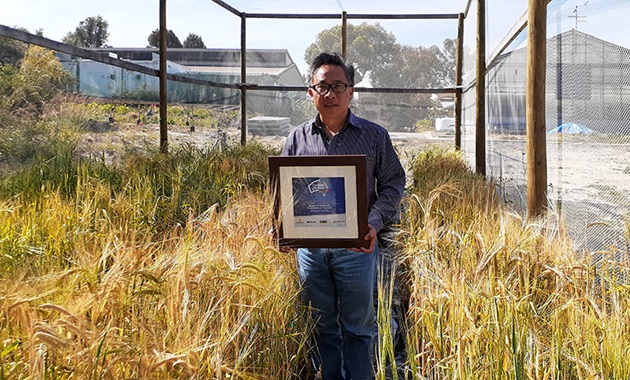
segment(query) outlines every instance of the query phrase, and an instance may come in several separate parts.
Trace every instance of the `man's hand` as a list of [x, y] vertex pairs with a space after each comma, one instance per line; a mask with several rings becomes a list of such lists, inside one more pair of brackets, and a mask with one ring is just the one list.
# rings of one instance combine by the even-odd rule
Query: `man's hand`
[[[270, 236], [277, 242], [278, 236], [276, 229], [273, 227], [266, 233]], [[278, 250], [281, 252], [286, 253], [290, 252], [292, 248], [287, 246], [278, 246]]]
[[369, 241], [370, 243], [368, 248], [351, 248], [350, 250], [356, 252], [371, 253], [374, 249], [377, 239], [377, 234], [375, 229], [372, 225], [368, 225], [369, 231], [368, 229], [368, 233], [364, 238], [364, 239]]

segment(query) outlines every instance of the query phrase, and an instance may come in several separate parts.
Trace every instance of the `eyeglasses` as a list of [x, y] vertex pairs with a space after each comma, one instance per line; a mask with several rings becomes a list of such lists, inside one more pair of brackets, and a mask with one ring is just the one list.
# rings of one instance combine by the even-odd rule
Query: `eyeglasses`
[[322, 95], [326, 95], [330, 90], [334, 93], [341, 93], [345, 92], [349, 85], [345, 83], [336, 83], [328, 85], [327, 84], [319, 83], [321, 84], [317, 84], [310, 87], [311, 88], [319, 94]]

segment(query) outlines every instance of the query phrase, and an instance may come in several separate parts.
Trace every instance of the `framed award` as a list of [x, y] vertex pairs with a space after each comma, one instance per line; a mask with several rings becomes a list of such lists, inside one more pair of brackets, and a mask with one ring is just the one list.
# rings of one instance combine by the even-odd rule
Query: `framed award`
[[354, 248], [369, 247], [369, 241], [364, 239], [368, 232], [368, 207], [366, 183], [366, 155], [327, 155], [325, 156], [275, 156], [269, 157], [271, 188], [274, 194], [274, 209], [276, 220], [276, 228], [281, 246], [313, 248]]

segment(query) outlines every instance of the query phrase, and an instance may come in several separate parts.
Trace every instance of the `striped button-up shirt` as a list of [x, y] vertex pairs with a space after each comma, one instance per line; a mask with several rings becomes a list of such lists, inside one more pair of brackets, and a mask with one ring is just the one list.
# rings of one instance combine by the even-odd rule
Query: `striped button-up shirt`
[[391, 142], [389, 134], [383, 127], [364, 119], [360, 118], [349, 112], [348, 121], [342, 130], [330, 139], [322, 126], [319, 116], [294, 128], [287, 138], [282, 155], [366, 155], [367, 159], [366, 172], [369, 207], [368, 223], [374, 227], [377, 232], [385, 225], [393, 224], [399, 220], [400, 204], [405, 184], [405, 173]]

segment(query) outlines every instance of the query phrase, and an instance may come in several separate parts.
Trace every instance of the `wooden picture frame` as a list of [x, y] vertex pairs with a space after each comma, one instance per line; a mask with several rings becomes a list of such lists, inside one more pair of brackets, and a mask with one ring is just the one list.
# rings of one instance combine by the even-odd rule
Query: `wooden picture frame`
[[274, 196], [274, 209], [280, 246], [299, 248], [369, 248], [369, 241], [364, 239], [368, 232], [368, 207], [366, 173], [366, 155], [327, 155], [325, 156], [269, 156], [269, 165], [271, 186]]

